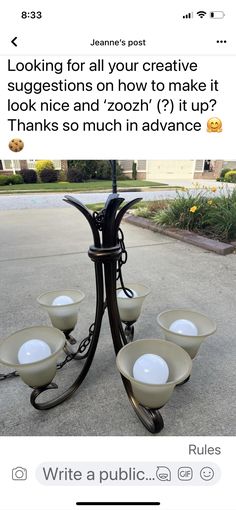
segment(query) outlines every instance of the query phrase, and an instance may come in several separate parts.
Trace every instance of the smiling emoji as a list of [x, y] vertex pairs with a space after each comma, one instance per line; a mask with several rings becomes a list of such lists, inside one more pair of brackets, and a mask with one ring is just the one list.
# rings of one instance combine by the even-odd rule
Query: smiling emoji
[[216, 117], [212, 117], [214, 118], [210, 118], [207, 123], [207, 132], [218, 132], [216, 133], [222, 132], [222, 121], [218, 118]]
[[202, 468], [200, 472], [200, 477], [205, 481], [209, 481], [213, 479], [214, 475], [214, 471], [211, 467], [207, 466], [206, 466]]

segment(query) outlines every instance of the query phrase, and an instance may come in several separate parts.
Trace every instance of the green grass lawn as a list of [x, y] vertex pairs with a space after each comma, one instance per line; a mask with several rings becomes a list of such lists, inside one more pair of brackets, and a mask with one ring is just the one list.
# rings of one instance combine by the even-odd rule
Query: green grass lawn
[[[59, 192], [72, 191], [89, 192], [102, 190], [106, 190], [111, 191], [112, 187], [111, 180], [95, 180], [87, 182], [79, 183], [60, 182], [52, 183], [22, 184], [18, 185], [14, 185], [0, 186], [0, 192], [8, 193], [17, 192], [47, 192]], [[122, 190], [131, 188], [152, 187], [167, 187], [166, 184], [156, 182], [140, 180], [123, 180], [117, 182], [118, 190], [122, 189]]]

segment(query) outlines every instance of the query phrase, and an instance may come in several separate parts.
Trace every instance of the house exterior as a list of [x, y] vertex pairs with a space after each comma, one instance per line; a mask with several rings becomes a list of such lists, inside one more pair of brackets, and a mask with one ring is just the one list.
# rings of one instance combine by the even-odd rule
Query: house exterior
[[[165, 182], [165, 180], [172, 180], [213, 179], [219, 177], [220, 173], [223, 168], [236, 169], [236, 160], [232, 161], [219, 160], [118, 160], [123, 170], [124, 174], [131, 178], [132, 176], [132, 168], [134, 161], [135, 161], [137, 169], [137, 178], [152, 181], [156, 181]], [[0, 160], [0, 172], [14, 173], [22, 169], [34, 169], [36, 160]], [[53, 160], [54, 165], [56, 170], [62, 170], [66, 172], [68, 166], [66, 160]]]
[[[220, 175], [222, 168], [236, 169], [236, 161], [212, 160], [136, 160], [137, 170], [137, 178], [153, 181], [160, 181], [164, 182], [165, 179], [170, 180], [185, 179], [183, 180], [202, 179], [216, 179]], [[133, 160], [120, 160], [119, 162], [123, 168], [124, 172], [128, 177], [132, 178], [132, 170]]]
[[[35, 166], [36, 160], [1, 160], [0, 158], [0, 174], [1, 172], [12, 173], [16, 173], [16, 172], [21, 170], [22, 169], [35, 169]], [[56, 170], [62, 170], [67, 171], [67, 161], [65, 160], [52, 160], [54, 164]]]

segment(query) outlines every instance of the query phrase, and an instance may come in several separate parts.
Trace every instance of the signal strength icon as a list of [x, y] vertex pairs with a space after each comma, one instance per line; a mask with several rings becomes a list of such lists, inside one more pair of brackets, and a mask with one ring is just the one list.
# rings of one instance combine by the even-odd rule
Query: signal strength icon
[[203, 18], [207, 13], [208, 12], [202, 11], [198, 11], [197, 14], [200, 18]]
[[182, 17], [185, 19], [188, 19], [193, 18], [193, 12], [189, 12], [191, 13], [188, 13]]

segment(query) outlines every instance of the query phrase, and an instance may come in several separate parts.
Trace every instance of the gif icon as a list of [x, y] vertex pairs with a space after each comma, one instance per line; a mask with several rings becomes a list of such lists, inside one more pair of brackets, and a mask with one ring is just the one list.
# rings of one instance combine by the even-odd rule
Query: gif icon
[[12, 480], [17, 481], [23, 481], [27, 480], [27, 470], [25, 468], [21, 467], [17, 467], [12, 469]]
[[191, 467], [180, 467], [178, 470], [178, 476], [179, 480], [184, 481], [190, 481], [193, 477], [193, 471]]

